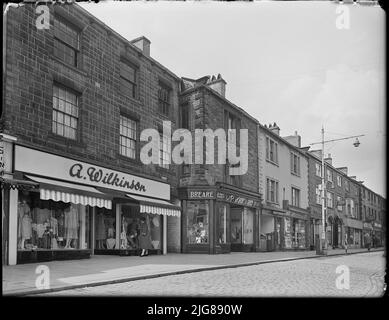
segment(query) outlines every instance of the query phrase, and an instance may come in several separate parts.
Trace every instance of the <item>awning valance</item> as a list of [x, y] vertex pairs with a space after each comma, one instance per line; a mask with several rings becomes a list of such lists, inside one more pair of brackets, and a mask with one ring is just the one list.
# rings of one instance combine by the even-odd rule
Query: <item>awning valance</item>
[[132, 199], [140, 202], [140, 213], [147, 213], [164, 215], [171, 216], [175, 216], [179, 217], [181, 212], [181, 208], [163, 200], [154, 199], [146, 198], [148, 197], [136, 196], [131, 194], [127, 194], [128, 197]]
[[46, 200], [61, 201], [66, 203], [70, 203], [93, 206], [102, 207], [109, 209], [112, 209], [112, 201], [106, 197], [103, 197], [105, 194], [92, 187], [65, 182], [49, 179], [27, 175], [26, 177], [40, 184], [40, 200]]
[[38, 183], [26, 180], [12, 179], [1, 177], [0, 180], [0, 188], [3, 189], [13, 189], [24, 190], [35, 189], [39, 187]]

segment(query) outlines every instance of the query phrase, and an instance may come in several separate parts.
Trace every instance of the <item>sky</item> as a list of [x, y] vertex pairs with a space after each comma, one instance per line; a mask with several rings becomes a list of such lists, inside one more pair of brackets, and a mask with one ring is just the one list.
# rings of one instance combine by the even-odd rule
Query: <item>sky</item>
[[[195, 79], [207, 75], [216, 75], [220, 73], [227, 83], [226, 98], [252, 115], [262, 124], [277, 123], [281, 136], [293, 135], [296, 130], [302, 138], [302, 147], [321, 141], [321, 127], [325, 129], [325, 141], [357, 135], [366, 135], [359, 138], [361, 145], [357, 148], [353, 147], [354, 138], [325, 144], [325, 154], [331, 154], [334, 167], [348, 167], [349, 175], [363, 181], [368, 188], [386, 197], [386, 154], [385, 37], [385, 13], [379, 6], [347, 5], [349, 15], [340, 9], [338, 4], [327, 1], [286, 1], [230, 2], [198, 1], [174, 2], [169, 1], [137, 2], [103, 1], [99, 3], [81, 3], [79, 4], [129, 41], [143, 35], [151, 41], [151, 56], [178, 76]], [[311, 146], [311, 150], [320, 149], [321, 145]]]

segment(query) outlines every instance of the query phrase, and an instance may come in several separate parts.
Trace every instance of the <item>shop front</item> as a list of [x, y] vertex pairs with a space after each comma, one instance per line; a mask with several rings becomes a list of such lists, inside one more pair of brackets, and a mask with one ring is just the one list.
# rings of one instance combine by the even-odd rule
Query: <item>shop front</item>
[[366, 248], [367, 246], [367, 242], [370, 242], [370, 245], [372, 245], [373, 228], [373, 224], [370, 222], [363, 222], [363, 228], [362, 233], [363, 231], [362, 240], [362, 247]]
[[344, 233], [345, 235], [343, 240], [342, 245], [344, 245], [344, 240], [347, 239], [347, 242], [348, 248], [361, 248], [362, 246], [362, 233], [363, 225], [362, 221], [350, 218], [345, 218], [344, 221]]
[[330, 214], [327, 219], [326, 230], [326, 238], [328, 242], [328, 246], [334, 248], [332, 249], [338, 248], [342, 248], [344, 243], [344, 224], [342, 219], [336, 214]]
[[170, 186], [165, 183], [117, 171], [26, 147], [15, 145], [14, 156], [14, 176], [27, 183], [34, 184], [36, 188], [28, 190], [12, 190], [9, 199], [9, 236], [8, 246], [9, 264], [57, 260], [89, 258], [93, 254], [120, 254], [127, 255], [138, 254], [140, 247], [145, 247], [152, 253], [166, 253], [167, 216], [180, 216], [180, 208], [170, 203]]
[[373, 222], [373, 229], [372, 242], [372, 246], [374, 247], [378, 247], [383, 246], [383, 241], [382, 226], [381, 224], [377, 222]]
[[211, 254], [222, 253], [228, 253], [232, 251], [246, 252], [255, 251], [259, 242], [259, 236], [258, 218], [260, 203], [259, 194], [244, 192], [221, 185], [213, 187], [200, 187], [180, 188], [179, 193], [182, 204], [183, 215], [182, 222], [182, 247], [184, 253], [207, 253]]

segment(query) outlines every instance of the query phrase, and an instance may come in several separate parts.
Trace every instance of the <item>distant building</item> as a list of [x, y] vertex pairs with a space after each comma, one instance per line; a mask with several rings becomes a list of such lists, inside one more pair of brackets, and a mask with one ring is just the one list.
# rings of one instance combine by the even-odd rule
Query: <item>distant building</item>
[[260, 191], [263, 195], [262, 207], [260, 219], [260, 227], [261, 249], [267, 251], [289, 249], [309, 249], [309, 232], [310, 224], [308, 206], [308, 158], [304, 150], [301, 149], [301, 138], [296, 131], [295, 135], [284, 137], [280, 137], [280, 129], [275, 123], [268, 126], [258, 125], [258, 139], [259, 163], [258, 161]]

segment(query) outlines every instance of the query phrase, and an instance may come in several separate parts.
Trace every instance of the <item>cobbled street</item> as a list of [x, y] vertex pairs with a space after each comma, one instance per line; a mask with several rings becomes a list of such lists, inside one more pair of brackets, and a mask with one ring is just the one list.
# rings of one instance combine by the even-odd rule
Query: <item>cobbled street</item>
[[[270, 263], [252, 266], [191, 273], [122, 283], [42, 294], [41, 296], [152, 296], [158, 297], [165, 296], [183, 296], [202, 297], [206, 296], [229, 297], [259, 297], [268, 296], [291, 297], [381, 297], [384, 293], [385, 259], [382, 252], [375, 252], [336, 257], [329, 257]], [[349, 267], [350, 273], [350, 289], [338, 289], [336, 285], [336, 279], [341, 275], [336, 273], [336, 268], [341, 265]]]

